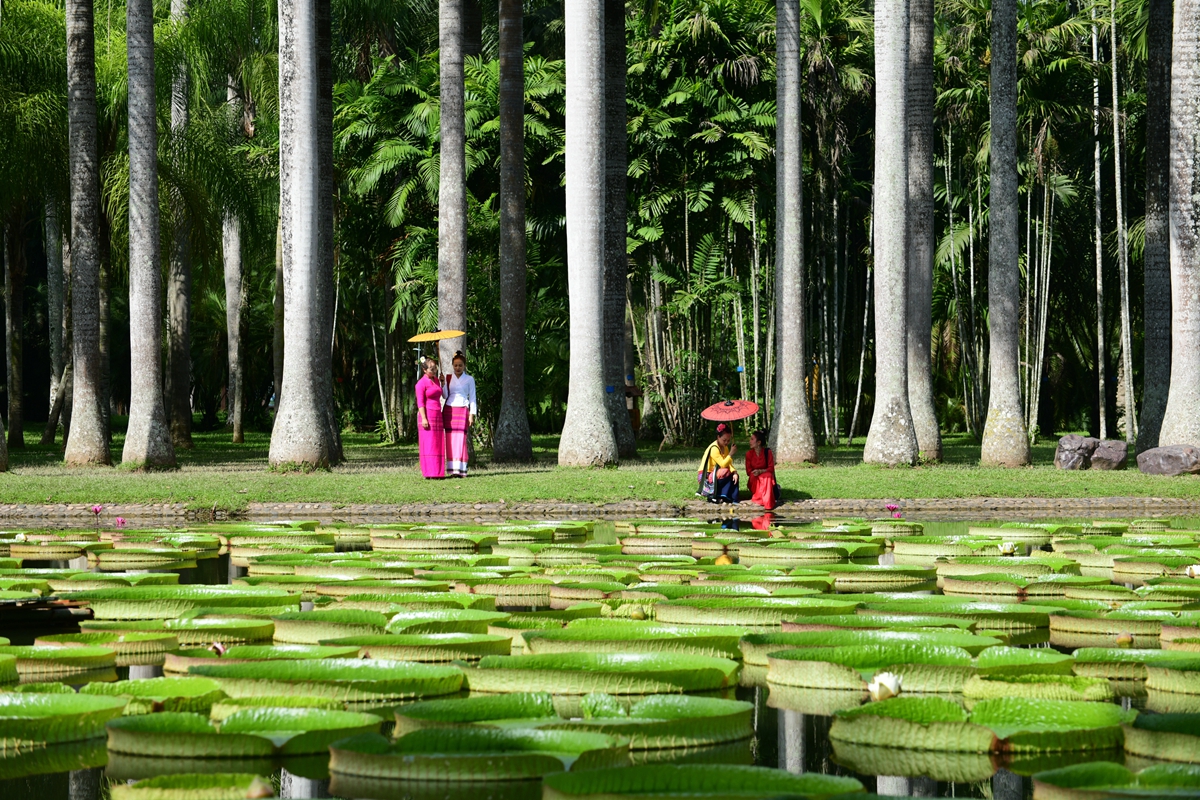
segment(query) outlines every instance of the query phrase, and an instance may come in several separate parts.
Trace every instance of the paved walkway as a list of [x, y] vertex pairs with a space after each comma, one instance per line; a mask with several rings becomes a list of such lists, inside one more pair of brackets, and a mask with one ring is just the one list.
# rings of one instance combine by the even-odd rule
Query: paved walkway
[[[159, 524], [177, 526], [185, 523], [228, 520], [264, 521], [290, 519], [313, 519], [359, 523], [383, 522], [404, 519], [439, 519], [492, 521], [508, 518], [552, 518], [615, 519], [635, 517], [689, 517], [708, 518], [737, 515], [746, 519], [762, 513], [760, 507], [746, 503], [736, 509], [691, 500], [674, 503], [658, 501], [631, 501], [603, 504], [555, 502], [505, 503], [447, 503], [346, 505], [333, 503], [250, 503], [246, 512], [231, 515], [224, 511], [188, 509], [185, 504], [140, 504], [104, 506], [100, 523], [108, 527], [118, 515], [140, 526]], [[1200, 499], [1173, 499], [1138, 497], [1097, 498], [815, 499], [783, 503], [775, 513], [790, 520], [840, 516], [873, 518], [887, 516], [886, 505], [897, 504], [908, 518], [919, 520], [1054, 519], [1085, 519], [1200, 516]], [[54, 526], [91, 524], [93, 515], [90, 504], [30, 505], [0, 503], [0, 522], [26, 527], [36, 525]]]

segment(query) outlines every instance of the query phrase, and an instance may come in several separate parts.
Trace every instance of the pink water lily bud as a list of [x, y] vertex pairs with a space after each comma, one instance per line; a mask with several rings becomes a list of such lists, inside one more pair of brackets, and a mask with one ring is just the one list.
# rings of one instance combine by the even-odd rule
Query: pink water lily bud
[[93, 505], [91, 508], [93, 515], [99, 515], [102, 511], [104, 506], [98, 505]]
[[896, 519], [902, 519], [903, 517], [902, 513], [898, 511], [897, 511], [893, 513], [893, 517]]
[[126, 526], [126, 520], [122, 517], [118, 516], [115, 520], [116, 526], [120, 528]]

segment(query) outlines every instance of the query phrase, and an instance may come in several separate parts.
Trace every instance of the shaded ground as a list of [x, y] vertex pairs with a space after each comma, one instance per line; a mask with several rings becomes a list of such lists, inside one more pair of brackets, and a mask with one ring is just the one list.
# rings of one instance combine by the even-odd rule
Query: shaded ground
[[[245, 445], [230, 445], [227, 431], [195, 433], [196, 449], [179, 452], [180, 470], [160, 473], [133, 473], [116, 469], [69, 470], [61, 466], [61, 446], [38, 446], [32, 433], [26, 450], [10, 452], [11, 472], [0, 476], [0, 503], [183, 503], [195, 508], [243, 509], [251, 502], [328, 502], [350, 504], [529, 501], [614, 502], [628, 500], [684, 501], [692, 499], [701, 448], [676, 448], [659, 452], [656, 444], [643, 444], [638, 461], [602, 471], [559, 468], [556, 464], [557, 436], [535, 436], [535, 465], [491, 465], [488, 453], [480, 453], [467, 480], [440, 482], [422, 480], [416, 466], [416, 445], [383, 446], [373, 434], [344, 434], [346, 463], [333, 471], [308, 474], [280, 474], [267, 471], [268, 435], [248, 432]], [[944, 465], [886, 469], [861, 465], [862, 444], [820, 450], [821, 467], [779, 469], [785, 500], [817, 498], [1122, 497], [1200, 498], [1200, 481], [1194, 478], [1154, 478], [1136, 472], [1064, 472], [1053, 469], [1054, 442], [1035, 445], [1033, 468], [1012, 470], [978, 467], [979, 446], [966, 436], [949, 436]], [[112, 448], [118, 458], [124, 436], [120, 424]]]

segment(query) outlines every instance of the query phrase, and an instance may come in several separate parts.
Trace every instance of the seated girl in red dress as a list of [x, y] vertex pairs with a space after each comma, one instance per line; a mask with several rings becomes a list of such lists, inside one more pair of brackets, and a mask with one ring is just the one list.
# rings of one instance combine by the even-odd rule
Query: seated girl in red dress
[[766, 443], [766, 433], [760, 430], [750, 434], [750, 447], [745, 456], [746, 475], [748, 480], [747, 487], [752, 496], [750, 500], [768, 510], [773, 509], [778, 502], [780, 490], [776, 482], [774, 455]]

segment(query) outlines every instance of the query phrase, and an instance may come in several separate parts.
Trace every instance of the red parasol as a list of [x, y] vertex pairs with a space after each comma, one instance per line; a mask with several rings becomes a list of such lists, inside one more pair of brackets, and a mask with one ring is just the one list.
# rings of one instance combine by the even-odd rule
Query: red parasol
[[727, 400], [708, 407], [701, 412], [701, 416], [705, 419], [713, 421], [736, 421], [755, 415], [759, 410], [759, 405], [755, 402], [744, 400]]

